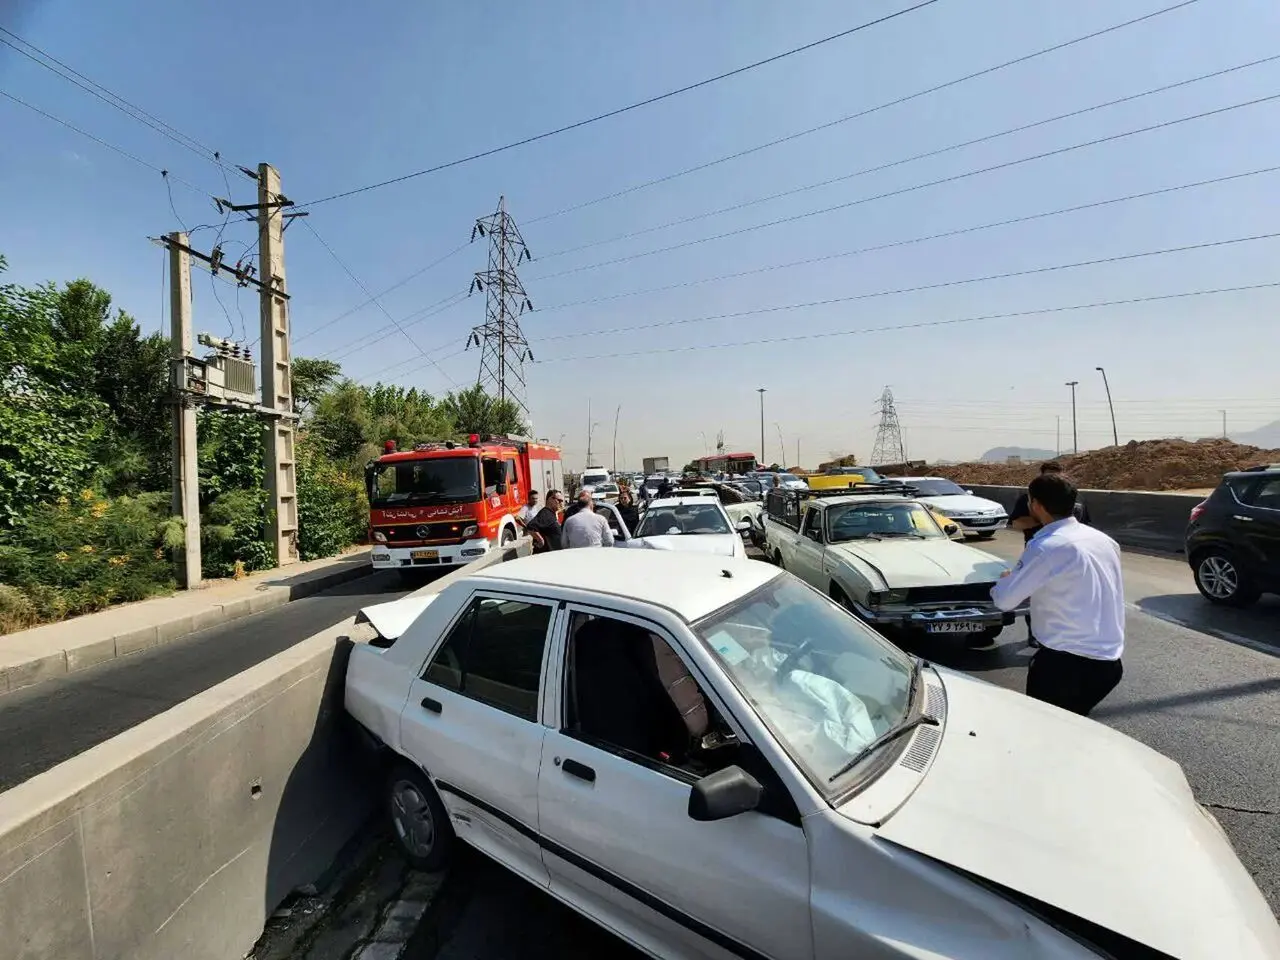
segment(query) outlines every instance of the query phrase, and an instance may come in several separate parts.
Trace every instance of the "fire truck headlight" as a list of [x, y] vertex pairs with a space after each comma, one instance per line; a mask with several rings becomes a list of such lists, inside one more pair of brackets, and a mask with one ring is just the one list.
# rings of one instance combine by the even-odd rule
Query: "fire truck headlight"
[[373, 534], [373, 538], [375, 542], [382, 543], [387, 543], [387, 536], [384, 532], [378, 531]]
[[463, 538], [475, 536], [478, 532], [478, 525], [472, 524], [465, 527], [462, 531]]

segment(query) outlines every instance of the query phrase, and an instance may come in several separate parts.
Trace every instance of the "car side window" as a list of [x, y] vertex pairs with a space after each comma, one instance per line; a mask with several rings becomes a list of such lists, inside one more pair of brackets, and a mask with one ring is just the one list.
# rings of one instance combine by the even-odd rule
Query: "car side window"
[[739, 741], [673, 648], [660, 635], [631, 622], [578, 612], [571, 620], [566, 656], [563, 732], [600, 748], [673, 775], [696, 778], [737, 762]]
[[1265, 509], [1280, 510], [1280, 478], [1275, 479], [1267, 479], [1255, 482], [1248, 490], [1239, 495], [1241, 500], [1249, 505]]
[[487, 597], [476, 597], [450, 632], [424, 672], [423, 679], [530, 721], [536, 721], [543, 654], [553, 608], [549, 603]]
[[822, 513], [817, 507], [810, 507], [805, 514], [802, 532], [806, 535], [812, 536], [812, 531], [819, 531], [819, 540], [821, 539], [820, 534], [822, 523]]

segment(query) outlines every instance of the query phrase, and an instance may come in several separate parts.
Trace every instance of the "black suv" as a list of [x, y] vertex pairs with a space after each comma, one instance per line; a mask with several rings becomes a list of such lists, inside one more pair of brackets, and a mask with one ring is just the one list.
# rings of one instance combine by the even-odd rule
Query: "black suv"
[[1254, 603], [1262, 593], [1280, 593], [1280, 464], [1225, 474], [1222, 482], [1209, 498], [1192, 509], [1185, 539], [1186, 554], [1197, 586], [1202, 595], [1212, 603], [1241, 607]]

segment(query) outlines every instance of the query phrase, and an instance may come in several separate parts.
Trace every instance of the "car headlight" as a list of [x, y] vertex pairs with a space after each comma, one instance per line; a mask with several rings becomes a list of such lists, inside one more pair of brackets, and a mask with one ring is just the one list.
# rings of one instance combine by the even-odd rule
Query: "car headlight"
[[387, 536], [384, 532], [378, 531], [373, 533], [373, 537], [374, 541], [380, 543], [387, 543]]
[[953, 516], [956, 512], [954, 508], [947, 508], [939, 506], [932, 506], [931, 508], [934, 512], [944, 516]]
[[478, 525], [474, 524], [465, 526], [460, 533], [464, 538], [475, 536], [478, 532]]
[[872, 605], [876, 605], [902, 603], [907, 599], [908, 593], [905, 589], [897, 590], [874, 591], [868, 596]]

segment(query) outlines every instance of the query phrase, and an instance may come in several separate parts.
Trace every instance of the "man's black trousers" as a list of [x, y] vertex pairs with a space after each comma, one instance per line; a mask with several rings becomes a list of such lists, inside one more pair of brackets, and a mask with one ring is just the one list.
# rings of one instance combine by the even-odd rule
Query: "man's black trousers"
[[1029, 665], [1026, 686], [1027, 696], [1055, 705], [1072, 712], [1086, 716], [1118, 685], [1123, 673], [1121, 660], [1098, 660], [1041, 646], [1034, 654]]

